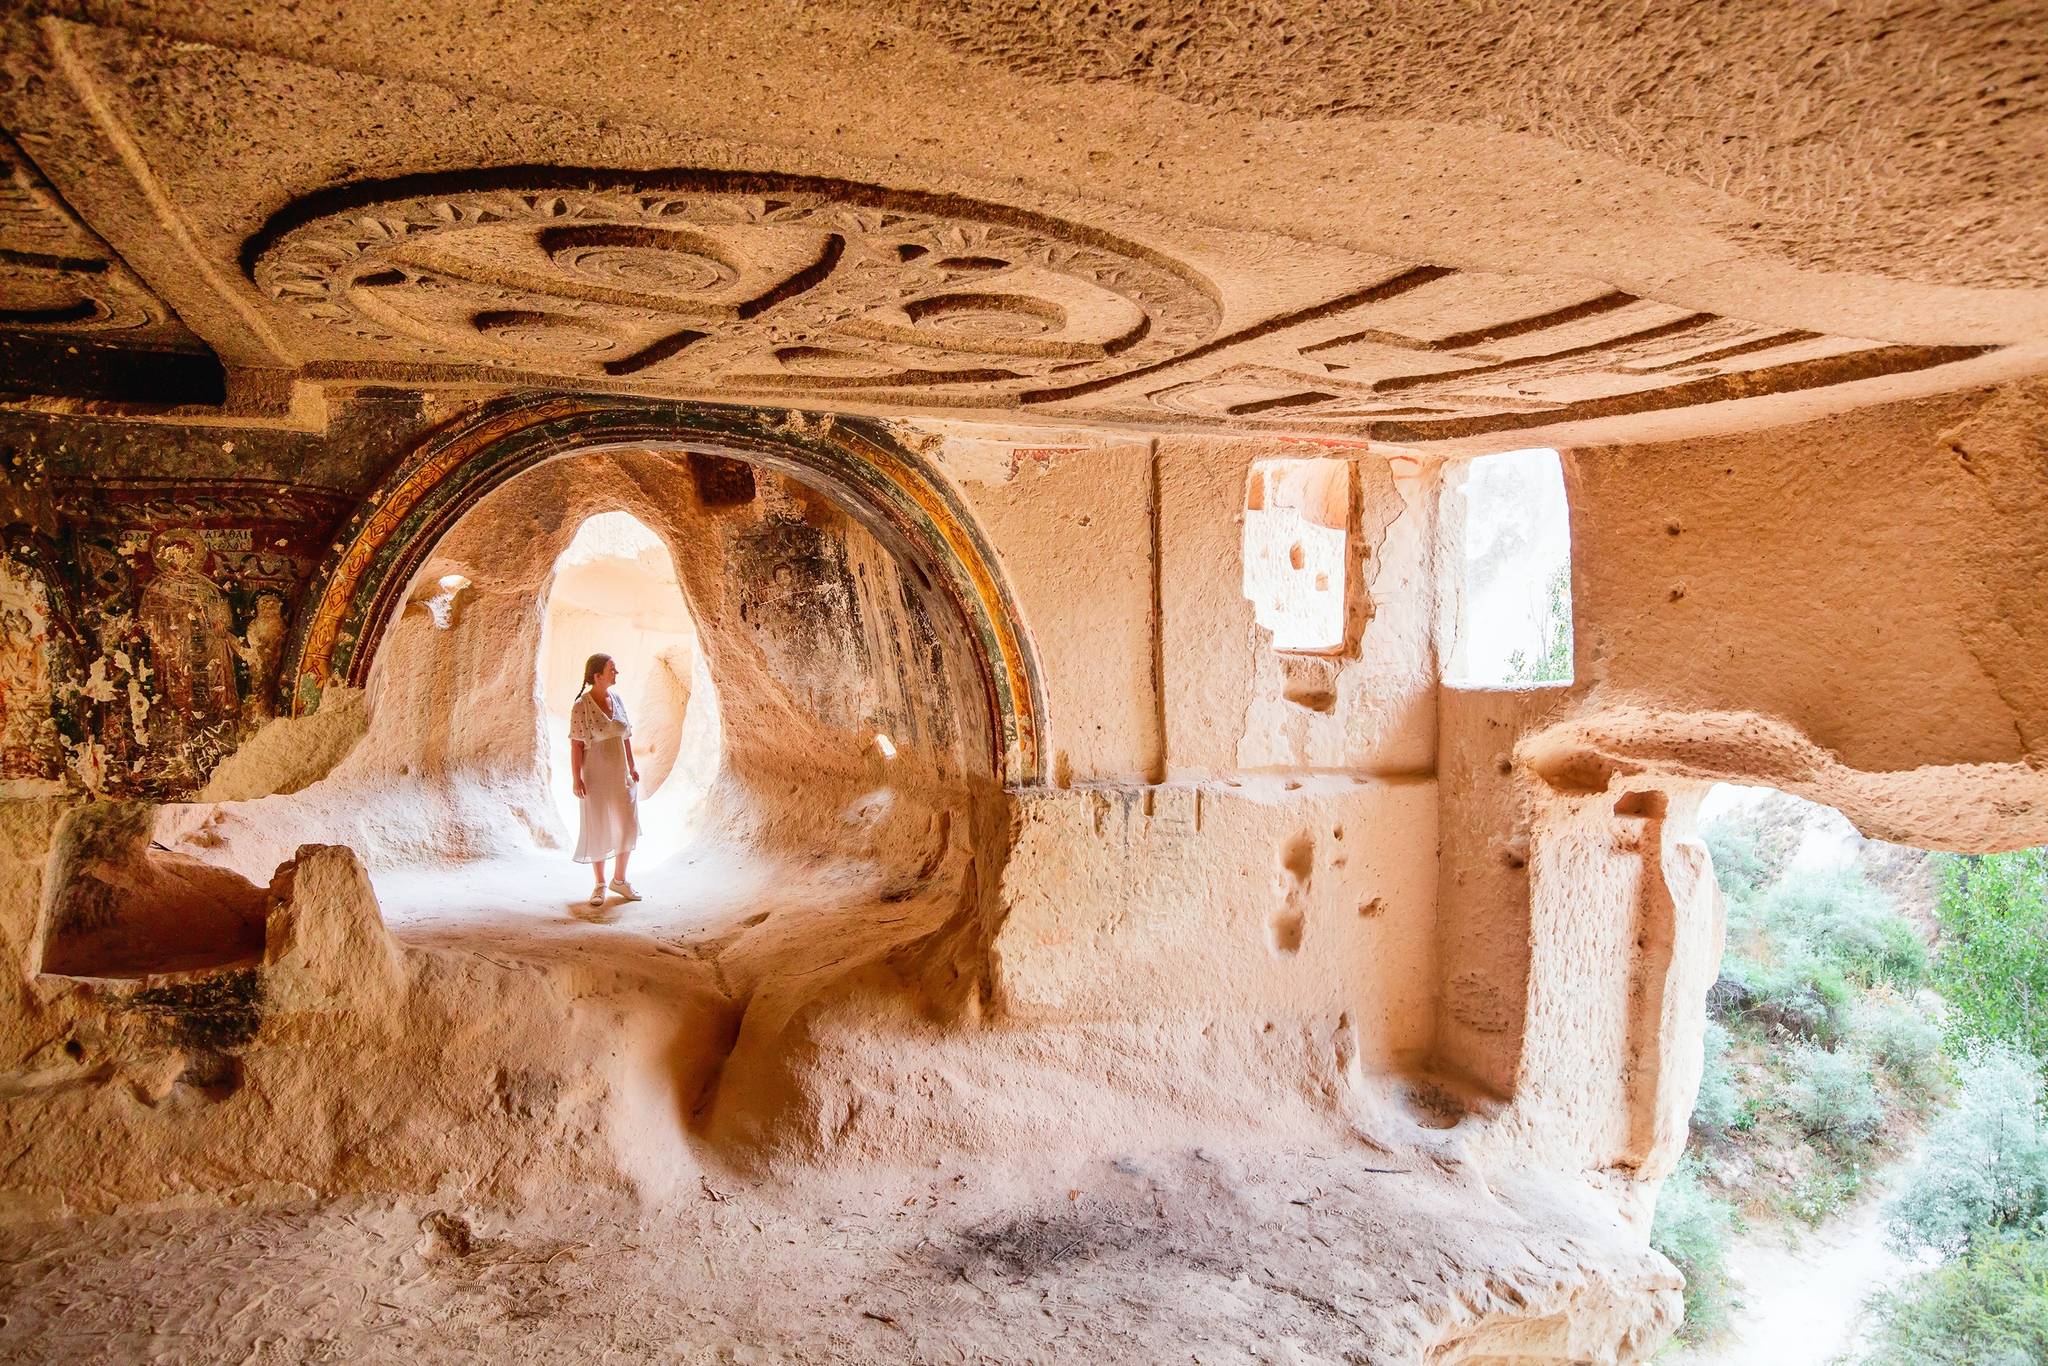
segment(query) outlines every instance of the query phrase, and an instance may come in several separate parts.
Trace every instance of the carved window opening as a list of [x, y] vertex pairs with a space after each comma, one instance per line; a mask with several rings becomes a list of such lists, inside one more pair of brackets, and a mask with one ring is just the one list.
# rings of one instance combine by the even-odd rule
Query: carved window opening
[[1573, 640], [1568, 510], [1560, 460], [1555, 449], [1533, 449], [1480, 457], [1451, 474], [1446, 518], [1461, 549], [1452, 569], [1457, 610], [1446, 678], [1452, 685], [1479, 688], [1549, 686], [1573, 681]]
[[1270, 633], [1272, 649], [1289, 653], [1328, 654], [1340, 652], [1346, 643], [1351, 487], [1351, 463], [1340, 459], [1282, 459], [1255, 462], [1248, 476], [1243, 519], [1242, 571], [1244, 596], [1252, 603], [1257, 623]]
[[584, 664], [592, 653], [611, 654], [619, 670], [618, 690], [634, 727], [633, 746], [641, 777], [643, 849], [684, 834], [688, 815], [718, 766], [720, 730], [715, 692], [668, 547], [654, 531], [625, 511], [612, 511], [586, 518], [555, 562], [539, 641], [538, 684], [548, 743], [550, 792], [566, 827], [573, 832], [578, 819], [568, 741], [570, 710], [581, 687]]

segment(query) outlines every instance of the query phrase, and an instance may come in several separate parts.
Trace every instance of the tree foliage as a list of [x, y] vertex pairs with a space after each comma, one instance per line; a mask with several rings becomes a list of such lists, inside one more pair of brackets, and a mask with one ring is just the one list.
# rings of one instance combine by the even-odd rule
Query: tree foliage
[[1863, 1366], [2037, 1366], [2048, 1359], [2048, 1240], [2038, 1236], [2005, 1236], [1984, 1240], [1961, 1258], [1918, 1277], [1901, 1290], [1880, 1295], [1875, 1302], [1877, 1325], [1875, 1348], [1863, 1358]]
[[1956, 1105], [1931, 1128], [1922, 1157], [1904, 1182], [1888, 1213], [1887, 1224], [1894, 1245], [1908, 1255], [1925, 1250], [1953, 1258], [1984, 1238], [2008, 1231], [2034, 1229], [2048, 1210], [2048, 1132], [2044, 1132], [2042, 1081], [2032, 1057], [2001, 1046], [1990, 1046], [1962, 1065], [1962, 1091]]
[[1546, 587], [1546, 608], [1541, 651], [1532, 657], [1525, 651], [1517, 649], [1509, 654], [1506, 681], [1511, 684], [1570, 682], [1573, 676], [1573, 635], [1570, 599], [1570, 576], [1569, 563], [1558, 565]]
[[2048, 850], [2038, 848], [1991, 855], [1941, 855], [1936, 859], [1940, 888], [1937, 910], [1942, 942], [1934, 968], [1934, 984], [1949, 1003], [1951, 1027], [1960, 1039], [2006, 1043], [2048, 1064]]

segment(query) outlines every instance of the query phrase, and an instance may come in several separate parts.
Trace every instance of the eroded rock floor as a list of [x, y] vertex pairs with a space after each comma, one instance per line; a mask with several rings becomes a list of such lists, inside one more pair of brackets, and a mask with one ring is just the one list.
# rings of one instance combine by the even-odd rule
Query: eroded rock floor
[[[11, 1360], [56, 1362], [561, 1361], [819, 1362], [1376, 1362], [1408, 1359], [1447, 1324], [1577, 1295], [1587, 1283], [1588, 1247], [1570, 1212], [1476, 1192], [1458, 1201], [1459, 1238], [1527, 1249], [1514, 1265], [1487, 1270], [1468, 1245], [1435, 1242], [1451, 1207], [1434, 1181], [1376, 1168], [1361, 1152], [1238, 1155], [1191, 1150], [1100, 1162], [1023, 1181], [946, 1168], [857, 1188], [775, 1192], [707, 1176], [694, 1197], [652, 1212], [592, 1194], [522, 1209], [474, 1207], [453, 1192], [425, 1201], [359, 1200], [221, 1211], [174, 1209], [0, 1229], [1, 1353]], [[1621, 1264], [1606, 1268], [1623, 1285], [1644, 1273]]]

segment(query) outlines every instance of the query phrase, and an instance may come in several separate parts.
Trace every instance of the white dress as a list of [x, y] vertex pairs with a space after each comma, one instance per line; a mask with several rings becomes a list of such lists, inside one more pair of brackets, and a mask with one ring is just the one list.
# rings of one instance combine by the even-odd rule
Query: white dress
[[608, 713], [594, 694], [587, 693], [572, 706], [569, 733], [572, 744], [581, 740], [585, 746], [583, 769], [585, 793], [580, 802], [580, 830], [573, 860], [589, 864], [635, 849], [638, 834], [637, 789], [629, 776], [625, 744], [632, 731], [622, 698], [615, 692], [610, 695], [611, 709]]

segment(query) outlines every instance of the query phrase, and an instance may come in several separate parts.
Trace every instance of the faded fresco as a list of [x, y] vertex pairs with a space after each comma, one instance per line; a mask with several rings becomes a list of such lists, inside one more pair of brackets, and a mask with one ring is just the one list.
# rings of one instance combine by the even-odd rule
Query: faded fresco
[[174, 797], [192, 792], [249, 731], [278, 712], [278, 668], [291, 617], [331, 529], [348, 508], [342, 496], [261, 479], [208, 482], [131, 480], [55, 483], [49, 491], [49, 525], [9, 528], [5, 576], [0, 576], [0, 613], [8, 626], [0, 664], [5, 726], [0, 775], [11, 779], [62, 776], [101, 795]]
[[48, 588], [39, 575], [12, 557], [0, 557], [0, 781], [52, 778], [61, 770], [61, 753], [51, 707], [51, 689]]

